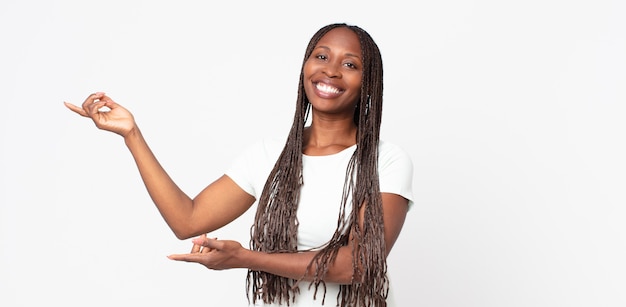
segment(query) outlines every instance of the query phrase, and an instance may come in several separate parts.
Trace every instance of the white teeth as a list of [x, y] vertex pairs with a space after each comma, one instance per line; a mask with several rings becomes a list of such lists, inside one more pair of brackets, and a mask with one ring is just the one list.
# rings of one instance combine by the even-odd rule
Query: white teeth
[[340, 90], [336, 88], [323, 83], [317, 83], [316, 86], [317, 89], [323, 92], [329, 93], [336, 94], [340, 93]]

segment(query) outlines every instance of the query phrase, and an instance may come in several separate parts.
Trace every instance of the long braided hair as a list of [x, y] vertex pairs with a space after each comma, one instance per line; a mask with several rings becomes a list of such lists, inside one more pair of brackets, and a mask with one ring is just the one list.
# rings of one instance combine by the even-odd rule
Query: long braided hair
[[[378, 149], [382, 110], [383, 75], [382, 60], [378, 47], [369, 34], [358, 26], [337, 23], [325, 26], [313, 35], [307, 47], [303, 62], [303, 67], [319, 40], [332, 29], [343, 26], [355, 32], [360, 40], [363, 68], [360, 99], [355, 110], [354, 119], [357, 129], [357, 147], [347, 167], [340, 213], [334, 235], [318, 252], [306, 270], [314, 269], [312, 285], [317, 292], [320, 285], [325, 290], [324, 277], [338, 253], [340, 246], [352, 245], [353, 275], [351, 284], [341, 285], [338, 299], [341, 306], [385, 306], [388, 289], [386, 250], [384, 239], [383, 216], [378, 173]], [[298, 222], [296, 217], [300, 190], [302, 183], [303, 132], [311, 107], [304, 91], [304, 75], [301, 69], [295, 116], [286, 143], [267, 180], [259, 200], [255, 220], [251, 228], [251, 249], [268, 253], [297, 252], [297, 238]], [[265, 272], [248, 270], [247, 287], [254, 303], [258, 298], [267, 303], [291, 304], [299, 292], [298, 281]], [[352, 212], [346, 212], [346, 204], [351, 197]], [[364, 207], [363, 223], [359, 224], [359, 212]]]

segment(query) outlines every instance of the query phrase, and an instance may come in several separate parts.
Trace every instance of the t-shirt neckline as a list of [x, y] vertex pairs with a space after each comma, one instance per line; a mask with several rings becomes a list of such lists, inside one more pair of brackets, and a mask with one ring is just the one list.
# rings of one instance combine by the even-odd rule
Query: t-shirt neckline
[[330, 157], [339, 156], [348, 152], [351, 151], [356, 148], [357, 144], [354, 144], [336, 153], [325, 155], [308, 155], [303, 153], [303, 157], [310, 158], [319, 158]]

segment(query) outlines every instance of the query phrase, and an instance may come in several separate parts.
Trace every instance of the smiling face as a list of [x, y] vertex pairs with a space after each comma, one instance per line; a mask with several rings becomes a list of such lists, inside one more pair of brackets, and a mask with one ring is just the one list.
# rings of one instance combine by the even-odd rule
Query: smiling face
[[322, 37], [318, 42], [304, 65], [303, 72], [305, 93], [315, 112], [325, 113], [329, 115], [353, 118], [356, 103], [359, 99], [363, 72], [361, 48], [358, 36], [351, 29], [340, 27], [331, 30]]

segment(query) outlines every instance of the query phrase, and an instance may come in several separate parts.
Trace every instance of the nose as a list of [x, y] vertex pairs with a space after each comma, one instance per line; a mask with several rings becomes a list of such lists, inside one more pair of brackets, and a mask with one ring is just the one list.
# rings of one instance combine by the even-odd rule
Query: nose
[[323, 73], [326, 75], [330, 78], [341, 78], [342, 74], [341, 73], [341, 63], [337, 61], [329, 61], [324, 65], [323, 69]]

